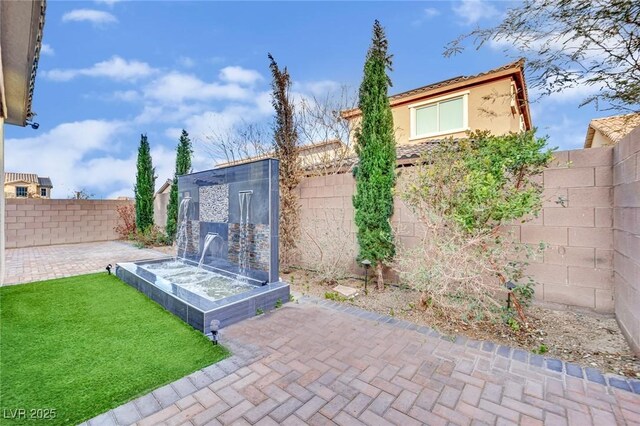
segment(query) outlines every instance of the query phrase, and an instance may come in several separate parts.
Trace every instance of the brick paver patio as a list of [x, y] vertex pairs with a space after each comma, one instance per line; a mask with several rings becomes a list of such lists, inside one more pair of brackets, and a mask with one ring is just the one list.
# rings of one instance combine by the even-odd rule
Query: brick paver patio
[[110, 263], [115, 266], [115, 262], [121, 262], [162, 257], [167, 255], [158, 251], [146, 249], [139, 249], [128, 243], [117, 241], [109, 241], [107, 242], [98, 242], [10, 249], [6, 249], [6, 266], [5, 285], [16, 284], [102, 271]]
[[216, 425], [227, 424], [291, 425], [295, 424], [384, 425], [448, 425], [509, 425], [640, 425], [640, 382], [606, 378], [595, 371], [486, 342], [482, 343], [461, 338], [451, 341], [426, 328], [323, 301], [304, 300], [298, 304], [291, 303], [272, 313], [245, 321], [222, 330], [222, 341], [234, 352], [233, 356], [95, 418], [88, 423], [96, 425], [137, 423], [141, 425], [170, 424]]

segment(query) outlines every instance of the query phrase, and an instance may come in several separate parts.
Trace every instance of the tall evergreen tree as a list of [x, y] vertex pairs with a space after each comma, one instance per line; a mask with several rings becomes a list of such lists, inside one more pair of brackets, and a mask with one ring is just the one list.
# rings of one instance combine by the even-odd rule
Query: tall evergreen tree
[[138, 230], [143, 232], [154, 225], [153, 213], [153, 200], [155, 188], [155, 168], [153, 167], [149, 143], [145, 134], [142, 133], [138, 150], [136, 182], [134, 189], [136, 210], [136, 226]]
[[280, 260], [283, 269], [289, 268], [293, 260], [300, 232], [300, 204], [295, 190], [300, 180], [302, 172], [298, 156], [299, 156], [298, 135], [295, 120], [294, 106], [289, 94], [291, 83], [290, 76], [286, 68], [280, 69], [272, 55], [268, 54], [272, 76], [272, 104], [276, 113], [274, 127], [274, 149], [279, 162], [280, 219], [279, 224]]
[[358, 105], [361, 112], [361, 121], [355, 133], [357, 154], [360, 162], [354, 172], [356, 182], [356, 193], [353, 198], [360, 260], [370, 260], [376, 269], [378, 290], [384, 290], [383, 273], [383, 264], [392, 260], [395, 250], [390, 219], [393, 213], [393, 190], [395, 182], [396, 155], [393, 122], [388, 96], [388, 89], [391, 85], [391, 81], [387, 74], [387, 70], [391, 70], [392, 56], [387, 54], [388, 44], [382, 25], [376, 20], [373, 27], [372, 43], [367, 54], [364, 70], [364, 76], [359, 91], [359, 100]]
[[166, 234], [172, 239], [174, 239], [176, 235], [179, 205], [178, 204], [178, 176], [186, 174], [190, 172], [192, 163], [191, 157], [193, 152], [191, 142], [188, 133], [183, 128], [177, 148], [175, 172], [171, 189], [167, 211]]

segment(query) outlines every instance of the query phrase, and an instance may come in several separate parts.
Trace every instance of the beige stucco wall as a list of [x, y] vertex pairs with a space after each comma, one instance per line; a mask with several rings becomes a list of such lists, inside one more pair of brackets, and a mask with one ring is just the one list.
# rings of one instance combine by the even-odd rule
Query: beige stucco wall
[[591, 146], [593, 148], [613, 145], [613, 143], [611, 139], [604, 135], [603, 135], [601, 131], [595, 129], [594, 133]]
[[170, 194], [170, 185], [165, 191], [161, 193], [157, 193], [154, 198], [154, 225], [164, 230], [166, 226], [167, 216], [167, 207], [169, 202]]
[[[26, 186], [28, 191], [29, 197], [33, 197], [40, 198], [40, 190], [39, 185], [33, 183], [23, 182], [13, 182], [10, 184], [5, 184], [4, 187], [5, 196], [8, 198], [16, 198], [16, 187], [22, 187]], [[50, 194], [50, 189], [47, 190], [48, 196], [45, 198], [49, 198]]]
[[107, 200], [43, 199], [33, 199], [15, 198], [6, 200], [5, 210], [6, 214], [4, 228], [6, 235], [6, 248], [13, 248], [98, 241], [115, 240], [119, 238], [114, 229], [118, 224], [119, 218], [116, 209], [120, 205], [133, 203], [129, 201]]
[[[445, 96], [468, 92], [468, 127], [470, 131], [481, 130], [487, 130], [496, 135], [505, 134], [509, 132], [518, 132], [520, 128], [520, 113], [513, 114], [511, 110], [511, 84], [512, 80], [510, 77], [481, 84], [449, 93]], [[441, 94], [411, 101], [404, 104], [393, 106], [392, 111], [395, 129], [396, 145], [404, 145], [448, 137], [456, 138], [465, 136], [464, 132], [442, 134], [427, 138], [411, 139], [410, 118], [410, 105], [439, 98]], [[353, 141], [353, 130], [359, 125], [360, 117], [352, 119], [350, 125], [352, 130], [351, 137]]]
[[616, 145], [613, 149], [613, 254], [615, 297], [615, 311], [617, 320], [636, 353], [640, 354], [640, 127], [638, 127]]
[[[542, 240], [550, 245], [547, 251], [530, 265], [528, 271], [539, 283], [536, 289], [536, 298], [539, 302], [558, 305], [569, 305], [611, 314], [614, 310], [613, 235], [612, 225], [613, 205], [612, 169], [613, 147], [558, 152], [552, 165], [546, 170], [541, 178], [544, 185], [544, 207], [539, 217], [525, 224], [511, 227], [514, 234], [520, 241], [537, 245]], [[342, 233], [350, 236], [342, 242], [353, 246], [345, 252], [357, 252], [352, 202], [355, 187], [352, 175], [346, 174], [306, 178], [299, 184], [302, 228], [318, 229], [318, 224], [343, 227]], [[422, 237], [421, 226], [409, 209], [401, 200], [396, 199], [392, 221], [399, 246], [412, 247], [419, 243]], [[353, 258], [351, 262], [353, 272], [362, 272]], [[332, 219], [330, 225], [326, 219], [329, 211]], [[317, 255], [311, 251], [308, 256]], [[563, 200], [564, 206], [559, 201], [559, 197]], [[309, 266], [302, 261], [302, 266]]]

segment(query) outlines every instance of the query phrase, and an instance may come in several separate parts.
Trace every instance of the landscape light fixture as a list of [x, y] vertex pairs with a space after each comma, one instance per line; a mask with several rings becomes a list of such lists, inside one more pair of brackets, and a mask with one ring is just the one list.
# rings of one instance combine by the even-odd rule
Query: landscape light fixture
[[507, 281], [505, 284], [506, 288], [508, 289], [507, 308], [510, 309], [511, 307], [511, 295], [512, 291], [516, 288], [516, 284], [511, 281]]
[[218, 333], [220, 324], [220, 320], [212, 320], [210, 324], [210, 327], [212, 335], [212, 341], [213, 345], [217, 345], [218, 343]]
[[111, 275], [111, 272], [112, 266], [113, 265], [109, 264], [105, 267], [107, 268], [105, 268], [109, 275]]
[[365, 294], [368, 294], [367, 290], [368, 278], [368, 270], [371, 265], [371, 262], [367, 259], [365, 259], [361, 261], [361, 263], [365, 269]]

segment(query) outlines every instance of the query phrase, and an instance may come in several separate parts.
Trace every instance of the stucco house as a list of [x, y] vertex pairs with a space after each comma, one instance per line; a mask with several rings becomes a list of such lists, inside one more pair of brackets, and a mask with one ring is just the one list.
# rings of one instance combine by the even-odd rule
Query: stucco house
[[51, 192], [53, 187], [51, 179], [48, 177], [41, 177], [36, 174], [30, 173], [24, 173], [6, 172], [4, 175], [4, 194], [6, 198], [51, 198]]
[[163, 230], [166, 226], [167, 218], [167, 209], [169, 201], [171, 189], [173, 184], [173, 179], [167, 179], [154, 195], [154, 224]]
[[593, 148], [605, 146], [611, 146], [616, 144], [640, 125], [640, 113], [632, 113], [630, 114], [618, 115], [590, 120], [587, 131], [584, 148]]
[[[300, 146], [298, 152], [300, 162], [302, 167], [307, 167], [322, 162], [331, 162], [347, 155], [351, 152], [346, 144], [339, 140], [335, 139], [331, 140], [312, 143]], [[225, 166], [241, 164], [266, 158], [272, 158], [275, 154], [272, 150], [263, 154], [230, 161], [221, 162], [216, 164], [216, 168], [227, 167]]]
[[[473, 75], [456, 77], [400, 93], [389, 97], [395, 128], [396, 146], [415, 145], [448, 137], [458, 138], [463, 137], [467, 131], [487, 130], [496, 135], [532, 129], [528, 99], [523, 69], [524, 61], [519, 60], [488, 71]], [[341, 112], [342, 116], [350, 121], [350, 128], [355, 130], [360, 120], [361, 112], [357, 108]]]
[[[37, 66], [41, 48], [46, 6], [46, 0], [35, 0], [31, 1], [0, 1], [0, 176], [2, 187], [4, 187], [4, 123], [25, 127], [33, 117], [32, 104]], [[0, 284], [4, 283], [5, 259], [5, 201], [4, 190], [0, 200], [0, 257]]]

